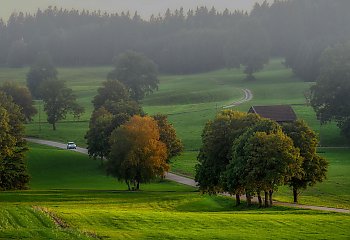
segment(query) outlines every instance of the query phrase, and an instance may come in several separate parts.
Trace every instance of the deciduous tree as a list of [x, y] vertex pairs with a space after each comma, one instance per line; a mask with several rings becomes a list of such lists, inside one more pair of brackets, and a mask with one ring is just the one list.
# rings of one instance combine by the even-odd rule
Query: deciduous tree
[[44, 81], [41, 85], [40, 91], [42, 98], [44, 102], [44, 109], [47, 114], [47, 119], [50, 124], [52, 124], [53, 130], [56, 130], [56, 123], [60, 120], [65, 119], [68, 113], [74, 113], [78, 109], [81, 113], [81, 109], [76, 101], [76, 98], [71, 89], [67, 87], [63, 81], [57, 80], [50, 80], [48, 81]]
[[153, 61], [152, 61], [145, 56], [135, 52], [129, 51], [125, 53], [118, 56], [115, 61], [115, 69], [108, 74], [108, 79], [118, 80], [126, 86], [129, 91], [132, 98], [137, 101], [141, 100], [146, 94], [151, 93], [158, 88], [159, 81], [157, 75], [157, 68]]
[[300, 167], [302, 159], [297, 148], [294, 147], [293, 142], [289, 137], [284, 134], [278, 124], [269, 120], [262, 120], [251, 128], [246, 131], [241, 137], [234, 142], [232, 150], [232, 158], [224, 175], [226, 177], [225, 181], [228, 187], [228, 192], [246, 192], [248, 205], [253, 194], [257, 194], [260, 206], [262, 206], [262, 201], [261, 192], [265, 192], [265, 206], [272, 205], [272, 195], [274, 190], [280, 185], [282, 185], [293, 177], [299, 175], [301, 171]]
[[293, 177], [288, 181], [288, 185], [292, 188], [293, 192], [293, 196], [294, 202], [298, 203], [298, 199], [301, 190], [314, 185], [318, 182], [322, 182], [326, 177], [328, 167], [328, 163], [326, 159], [318, 155], [316, 151], [316, 148], [318, 144], [318, 140], [315, 132], [303, 121], [299, 120], [291, 123], [285, 123], [282, 125], [283, 129], [283, 132], [287, 135], [293, 140], [294, 146], [300, 149], [300, 154], [302, 158], [302, 163], [301, 167], [302, 173], [298, 175]]
[[246, 80], [255, 80], [254, 73], [262, 69], [265, 64], [268, 63], [270, 55], [270, 45], [267, 33], [258, 23], [250, 19], [245, 19], [239, 24], [237, 28], [234, 32], [232, 37], [229, 41], [225, 50], [227, 65], [229, 67], [240, 67], [241, 64], [245, 67], [244, 71], [247, 75]]
[[123, 84], [116, 80], [107, 80], [102, 87], [98, 89], [98, 93], [94, 98], [93, 103], [95, 109], [90, 119], [89, 129], [85, 136], [87, 140], [89, 156], [96, 158], [96, 157], [100, 157], [102, 165], [105, 158], [109, 153], [111, 145], [109, 141], [112, 131], [129, 120], [131, 116], [138, 114], [143, 115], [142, 107], [135, 101], [130, 99], [129, 93]]
[[53, 64], [51, 59], [48, 54], [43, 53], [38, 56], [37, 60], [34, 64], [30, 69], [26, 77], [28, 89], [29, 89], [33, 97], [37, 99], [41, 99], [41, 91], [40, 93], [41, 84], [46, 81], [51, 80], [57, 80], [57, 71]]
[[141, 183], [146, 183], [157, 177], [164, 177], [165, 172], [169, 170], [169, 166], [166, 161], [167, 159], [167, 152], [166, 145], [160, 141], [160, 137], [158, 127], [156, 121], [150, 117], [143, 117], [135, 115], [125, 124], [113, 131], [111, 138], [111, 151], [107, 163], [107, 173], [115, 177], [119, 180], [127, 183], [129, 190], [132, 188], [138, 190]]
[[159, 130], [160, 136], [160, 140], [166, 145], [167, 149], [167, 154], [168, 156], [167, 163], [170, 163], [171, 158], [180, 155], [183, 150], [183, 145], [180, 139], [176, 136], [176, 131], [172, 124], [169, 123], [166, 115], [161, 114], [157, 114], [157, 115], [152, 116], [157, 123]]
[[31, 94], [28, 88], [24, 87], [12, 82], [5, 82], [0, 88], [1, 92], [2, 91], [13, 98], [11, 99], [19, 106], [20, 106], [22, 114], [25, 116], [26, 121], [31, 121], [33, 116], [37, 113], [37, 109], [33, 106], [33, 102]]
[[130, 96], [127, 89], [126, 88], [122, 83], [117, 80], [108, 80], [104, 82], [103, 81], [103, 86], [98, 89], [98, 93], [94, 98], [92, 102], [94, 106], [95, 110], [101, 107], [108, 101], [112, 102], [127, 101], [129, 100]]
[[311, 94], [310, 101], [312, 106], [316, 112], [318, 118], [322, 124], [332, 121], [336, 122], [345, 136], [350, 139], [350, 103], [349, 99], [350, 85], [350, 42], [338, 45], [333, 48], [327, 49], [322, 56], [321, 61], [321, 73], [315, 85], [311, 87]]
[[99, 157], [101, 160], [101, 165], [103, 165], [103, 160], [109, 153], [110, 146], [109, 142], [109, 138], [113, 129], [112, 123], [113, 115], [104, 108], [102, 107], [93, 112], [90, 121], [89, 125], [89, 129], [84, 137], [87, 141], [88, 148], [88, 152], [89, 156], [95, 158]]
[[199, 184], [200, 190], [204, 192], [215, 193], [223, 191], [223, 188], [220, 177], [231, 159], [231, 151], [234, 140], [238, 138], [250, 127], [259, 121], [260, 118], [254, 114], [250, 114], [228, 110], [226, 110], [219, 113], [214, 120], [207, 123], [202, 134], [202, 145], [198, 157], [197, 156], [199, 162], [196, 166], [196, 174], [195, 179]]
[[23, 125], [24, 117], [21, 113], [19, 107], [13, 103], [11, 98], [2, 92], [0, 90], [0, 190], [25, 189], [29, 180], [29, 175], [28, 175], [24, 157], [24, 153], [27, 149], [25, 140], [24, 139], [24, 129]]

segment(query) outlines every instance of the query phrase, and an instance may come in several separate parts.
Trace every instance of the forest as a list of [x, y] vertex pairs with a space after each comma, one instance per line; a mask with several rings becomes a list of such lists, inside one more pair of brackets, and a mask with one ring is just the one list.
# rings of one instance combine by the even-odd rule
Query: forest
[[164, 13], [152, 16], [148, 19], [142, 19], [138, 13], [123, 12], [111, 14], [99, 11], [91, 11], [68, 9], [53, 7], [38, 11], [34, 14], [20, 12], [12, 14], [8, 20], [0, 20], [0, 66], [19, 67], [32, 64], [39, 53], [45, 52], [50, 55], [57, 66], [90, 66], [111, 65], [115, 57], [127, 50], [141, 52], [156, 63], [161, 73], [183, 74], [205, 72], [218, 69], [244, 66], [247, 75], [259, 70], [273, 57], [282, 57], [286, 66], [291, 68], [296, 75], [306, 81], [314, 81], [319, 74], [320, 64], [318, 60], [324, 50], [328, 47], [343, 42], [350, 37], [350, 16], [347, 11], [350, 6], [350, 2], [343, 0], [315, 0], [279, 1], [268, 3], [256, 4], [251, 12], [226, 10], [219, 12], [215, 8], [199, 7], [185, 12], [182, 8], [174, 11], [168, 10]]

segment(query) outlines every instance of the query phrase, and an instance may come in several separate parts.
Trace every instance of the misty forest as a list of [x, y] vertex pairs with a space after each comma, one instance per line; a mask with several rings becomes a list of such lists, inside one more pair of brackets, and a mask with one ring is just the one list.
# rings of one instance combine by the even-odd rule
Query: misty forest
[[325, 48], [348, 39], [350, 35], [350, 17], [348, 13], [349, 1], [333, 1], [305, 0], [303, 1], [277, 1], [270, 5], [266, 3], [255, 5], [251, 13], [226, 10], [218, 13], [215, 8], [199, 7], [193, 10], [186, 11], [182, 8], [175, 10], [169, 10], [159, 15], [152, 15], [149, 20], [144, 20], [136, 13], [125, 12], [112, 14], [96, 11], [84, 11], [65, 9], [54, 7], [38, 11], [34, 14], [26, 13], [13, 13], [7, 21], [0, 21], [0, 64], [5, 66], [18, 67], [31, 64], [40, 52], [48, 52], [55, 63], [60, 66], [91, 66], [111, 64], [114, 57], [127, 50], [132, 50], [143, 53], [157, 64], [161, 72], [181, 74], [205, 72], [226, 67], [234, 67], [239, 65], [241, 59], [232, 59], [231, 51], [237, 51], [234, 57], [249, 58], [244, 56], [251, 52], [261, 52], [260, 63], [250, 63], [255, 66], [247, 67], [246, 71], [253, 71], [260, 70], [270, 57], [284, 57], [286, 66], [293, 69], [294, 73], [306, 81], [314, 81], [318, 75], [319, 69], [318, 59]]

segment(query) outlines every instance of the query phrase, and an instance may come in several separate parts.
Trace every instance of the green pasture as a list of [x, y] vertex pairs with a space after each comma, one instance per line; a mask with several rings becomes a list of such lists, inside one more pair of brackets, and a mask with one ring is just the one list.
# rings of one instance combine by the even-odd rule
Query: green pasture
[[[335, 124], [329, 124], [321, 127], [311, 107], [307, 107], [304, 95], [312, 83], [304, 83], [294, 76], [290, 69], [284, 67], [281, 59], [274, 59], [266, 66], [264, 70], [256, 74], [257, 81], [251, 82], [244, 81], [244, 75], [240, 69], [225, 69], [207, 73], [188, 75], [161, 75], [159, 89], [144, 99], [142, 105], [148, 114], [161, 113], [168, 114], [170, 119], [184, 143], [186, 151], [198, 150], [201, 143], [201, 133], [205, 122], [214, 117], [217, 111], [221, 111], [221, 107], [243, 97], [242, 88], [249, 88], [254, 93], [254, 100], [234, 108], [241, 111], [247, 111], [251, 105], [288, 104], [292, 104], [299, 117], [306, 120], [320, 135], [322, 146], [343, 146], [348, 144], [340, 134]], [[84, 136], [88, 127], [88, 123], [92, 110], [91, 100], [96, 93], [97, 89], [105, 79], [112, 67], [82, 67], [78, 68], [58, 68], [59, 78], [66, 81], [68, 86], [73, 89], [78, 98], [78, 102], [84, 106], [86, 111], [80, 119], [74, 119], [70, 116], [57, 125], [58, 130], [53, 132], [51, 126], [47, 124], [42, 104], [38, 101], [36, 105], [40, 113], [35, 116], [34, 121], [27, 125], [27, 135], [31, 136], [60, 141], [75, 141], [81, 146], [86, 146]], [[16, 81], [25, 85], [25, 78], [28, 68], [13, 69], [9, 68], [0, 68], [0, 84], [5, 81]]]
[[[193, 188], [166, 181], [157, 182], [147, 185], [141, 185], [141, 192], [128, 192], [124, 183], [117, 183], [114, 179], [105, 176], [98, 163], [83, 155], [69, 151], [31, 144], [27, 159], [32, 179], [30, 186], [30, 190], [2, 192], [0, 196], [0, 239], [158, 239], [286, 239], [347, 239], [350, 234], [350, 219], [347, 214], [338, 214], [278, 207], [267, 209], [236, 207], [233, 198], [214, 196], [202, 195]], [[58, 221], [64, 228], [58, 226], [52, 221], [53, 216]], [[46, 213], [39, 210], [44, 209]]]
[[[172, 171], [183, 175], [194, 177], [196, 159], [201, 142], [201, 134], [204, 124], [215, 116], [216, 112], [221, 110], [221, 107], [241, 98], [243, 94], [242, 89], [247, 88], [253, 91], [254, 96], [253, 100], [234, 108], [241, 111], [247, 111], [251, 105], [291, 104], [296, 112], [299, 118], [304, 119], [319, 135], [321, 142], [321, 146], [345, 146], [349, 145], [341, 135], [335, 124], [320, 125], [311, 107], [307, 106], [304, 95], [312, 84], [303, 82], [296, 78], [291, 71], [283, 66], [280, 59], [275, 59], [261, 72], [256, 74], [257, 81], [251, 82], [244, 81], [244, 75], [241, 70], [227, 69], [206, 73], [189, 75], [161, 76], [159, 90], [148, 96], [143, 101], [143, 106], [146, 112], [150, 114], [161, 113], [168, 114], [170, 118], [185, 146], [185, 153], [173, 160]], [[85, 107], [86, 113], [77, 121], [70, 116], [65, 120], [57, 124], [58, 131], [53, 132], [49, 124], [45, 123], [45, 116], [42, 110], [42, 105], [37, 101], [37, 107], [41, 109], [40, 114], [41, 123], [39, 123], [39, 114], [35, 117], [34, 121], [26, 126], [26, 135], [63, 142], [74, 141], [80, 146], [86, 146], [84, 138], [92, 108], [91, 100], [96, 93], [97, 89], [105, 79], [107, 74], [112, 68], [108, 67], [88, 67], [84, 68], [59, 68], [59, 78], [65, 80], [78, 96], [78, 101]], [[301, 199], [302, 203], [349, 208], [349, 180], [346, 176], [349, 171], [349, 151], [336, 149], [332, 150], [326, 149], [323, 154], [330, 162], [330, 169], [328, 179], [325, 183], [319, 184], [303, 193]], [[0, 68], [0, 83], [4, 81], [9, 80], [25, 83], [25, 75], [28, 70], [27, 68], [16, 69]], [[108, 178], [100, 171], [99, 177], [106, 182], [88, 180], [78, 181], [75, 186], [83, 188], [80, 182], [86, 182], [85, 188], [104, 186], [115, 186], [115, 182]], [[290, 201], [290, 190], [286, 188], [281, 190], [275, 195], [279, 200]], [[75, 182], [62, 176], [61, 183], [64, 188], [71, 188]], [[33, 188], [48, 189], [45, 185], [49, 180], [36, 182], [33, 178]], [[52, 188], [59, 181], [53, 180], [49, 184]], [[67, 177], [74, 179], [75, 173], [73, 173]], [[59, 169], [60, 162], [54, 166]], [[39, 150], [34, 154], [40, 154]], [[59, 152], [64, 155], [65, 151]], [[61, 176], [56, 176], [58, 180]]]
[[[327, 178], [324, 182], [318, 184], [303, 191], [300, 197], [300, 204], [306, 204], [311, 205], [350, 209], [350, 174], [349, 176], [350, 168], [350, 149], [323, 149], [319, 149], [320, 154], [328, 160], [330, 164], [328, 173]], [[289, 202], [293, 201], [291, 190], [287, 187], [282, 187], [275, 195], [275, 199], [280, 201]]]

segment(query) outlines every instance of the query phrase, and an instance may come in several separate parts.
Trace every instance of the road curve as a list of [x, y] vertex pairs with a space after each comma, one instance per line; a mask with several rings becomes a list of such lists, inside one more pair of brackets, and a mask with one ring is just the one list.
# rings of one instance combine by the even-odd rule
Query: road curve
[[[297, 208], [313, 210], [314, 210], [343, 213], [350, 213], [350, 210], [344, 209], [315, 206], [297, 204], [281, 202], [274, 201], [274, 205], [281, 206]], [[192, 179], [172, 173], [167, 173], [166, 175], [166, 179], [182, 184], [193, 187], [198, 187], [196, 182]], [[58, 148], [62, 149], [66, 149], [66, 144], [61, 143], [53, 141], [39, 139], [33, 138], [26, 138], [27, 141], [30, 142], [39, 144]], [[77, 149], [72, 149], [68, 151], [72, 151], [88, 155], [88, 149], [84, 148], [77, 147]], [[257, 198], [254, 198], [253, 201], [257, 203]], [[230, 195], [229, 194], [223, 194], [221, 195], [228, 196]], [[242, 196], [242, 200], [245, 200], [244, 196]]]
[[226, 105], [221, 108], [225, 109], [230, 108], [240, 105], [244, 103], [252, 100], [253, 98], [253, 92], [252, 94], [251, 90], [247, 89], [242, 89], [242, 90], [244, 93], [244, 97], [241, 99], [230, 104]]

